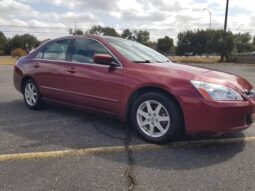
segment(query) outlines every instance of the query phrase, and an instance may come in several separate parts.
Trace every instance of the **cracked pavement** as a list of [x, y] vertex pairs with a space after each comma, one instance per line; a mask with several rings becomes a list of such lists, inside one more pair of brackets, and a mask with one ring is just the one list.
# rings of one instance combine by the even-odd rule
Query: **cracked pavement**
[[[43, 111], [32, 111], [27, 109], [23, 103], [22, 96], [14, 88], [12, 84], [12, 66], [0, 65], [0, 154], [5, 154], [50, 151], [117, 146], [125, 146], [125, 153], [110, 153], [72, 157], [65, 157], [50, 159], [35, 159], [0, 162], [0, 191], [11, 190], [92, 190], [253, 190], [255, 186], [254, 176], [255, 170], [255, 142], [244, 142], [228, 144], [220, 144], [189, 146], [178, 148], [167, 148], [151, 151], [133, 152], [128, 145], [145, 144], [133, 131], [128, 124], [122, 123], [116, 119], [58, 106], [48, 105]], [[208, 65], [197, 64], [201, 66], [229, 72], [243, 76], [255, 86], [255, 66], [250, 65], [214, 64]], [[243, 132], [223, 136], [223, 138], [249, 136], [255, 136], [254, 124], [250, 129]], [[183, 137], [184, 140], [207, 138], [208, 137]]]

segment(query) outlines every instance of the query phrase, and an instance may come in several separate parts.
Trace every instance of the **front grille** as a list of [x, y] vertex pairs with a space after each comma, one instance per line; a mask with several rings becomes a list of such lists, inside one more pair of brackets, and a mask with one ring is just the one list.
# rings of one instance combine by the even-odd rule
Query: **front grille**
[[245, 118], [245, 122], [248, 126], [249, 125], [253, 122], [252, 115], [247, 115]]

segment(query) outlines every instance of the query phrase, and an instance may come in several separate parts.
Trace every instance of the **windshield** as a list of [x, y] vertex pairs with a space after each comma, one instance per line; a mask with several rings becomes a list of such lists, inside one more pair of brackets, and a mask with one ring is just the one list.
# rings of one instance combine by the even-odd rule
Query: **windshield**
[[169, 59], [156, 51], [148, 47], [134, 41], [118, 38], [109, 37], [105, 37], [106, 40], [121, 53], [125, 56], [131, 61], [139, 63], [143, 63], [160, 62], [169, 62]]

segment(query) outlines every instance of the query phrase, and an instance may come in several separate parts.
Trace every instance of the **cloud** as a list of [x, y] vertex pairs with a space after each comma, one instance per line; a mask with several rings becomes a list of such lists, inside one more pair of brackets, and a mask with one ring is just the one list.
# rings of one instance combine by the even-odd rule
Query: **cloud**
[[166, 15], [163, 13], [157, 12], [145, 13], [147, 14], [141, 13], [134, 13], [136, 14], [129, 12], [131, 11], [123, 11], [122, 16], [119, 18], [131, 23], [133, 22], [138, 23], [140, 22], [145, 23], [159, 22], [165, 19], [166, 19]]
[[[8, 37], [17, 33], [19, 34], [25, 31], [31, 32], [41, 39], [50, 35], [50, 37], [61, 36], [68, 33], [68, 29], [74, 27], [75, 19], [78, 28], [82, 28], [84, 31], [93, 25], [99, 24], [118, 28], [120, 32], [122, 28], [141, 29], [150, 29], [152, 40], [167, 35], [176, 38], [178, 32], [188, 30], [194, 30], [200, 28], [204, 29], [208, 28], [209, 20], [208, 12], [202, 10], [206, 7], [212, 12], [212, 28], [223, 28], [224, 22], [225, 5], [226, 1], [218, 0], [184, 0], [180, 1], [176, 0], [67, 0], [0, 0], [0, 30], [5, 31], [13, 31], [6, 33]], [[250, 32], [254, 35], [255, 21], [255, 17], [254, 12], [255, 2], [250, 0], [231, 0], [229, 6], [229, 11], [228, 28], [236, 32]], [[34, 27], [5, 27], [1, 26], [4, 25], [32, 26]]]
[[11, 17], [9, 16], [18, 17], [19, 14], [23, 15], [28, 13], [33, 16], [37, 13], [31, 8], [31, 6], [25, 4], [12, 0], [4, 0], [0, 1], [0, 17]]

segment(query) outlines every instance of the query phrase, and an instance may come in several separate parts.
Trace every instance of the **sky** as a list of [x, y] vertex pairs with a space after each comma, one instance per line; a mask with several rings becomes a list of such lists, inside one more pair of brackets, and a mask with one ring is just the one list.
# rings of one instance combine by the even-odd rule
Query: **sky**
[[[176, 40], [176, 37], [179, 32], [188, 30], [205, 29], [209, 27], [209, 11], [211, 12], [212, 18], [212, 23], [211, 28], [216, 29], [224, 28], [224, 19], [226, 0], [133, 0], [0, 0], [0, 29], [7, 37], [11, 37], [17, 34], [29, 33], [35, 36], [40, 40], [68, 35], [69, 28], [74, 29], [76, 22], [76, 27], [84, 31], [88, 30], [91, 26], [96, 25], [109, 26], [115, 28], [120, 33], [124, 28], [143, 30], [148, 30], [152, 41], [167, 35]], [[228, 29], [235, 33], [242, 32], [249, 32], [255, 36], [255, 0], [229, 0], [229, 10]]]

